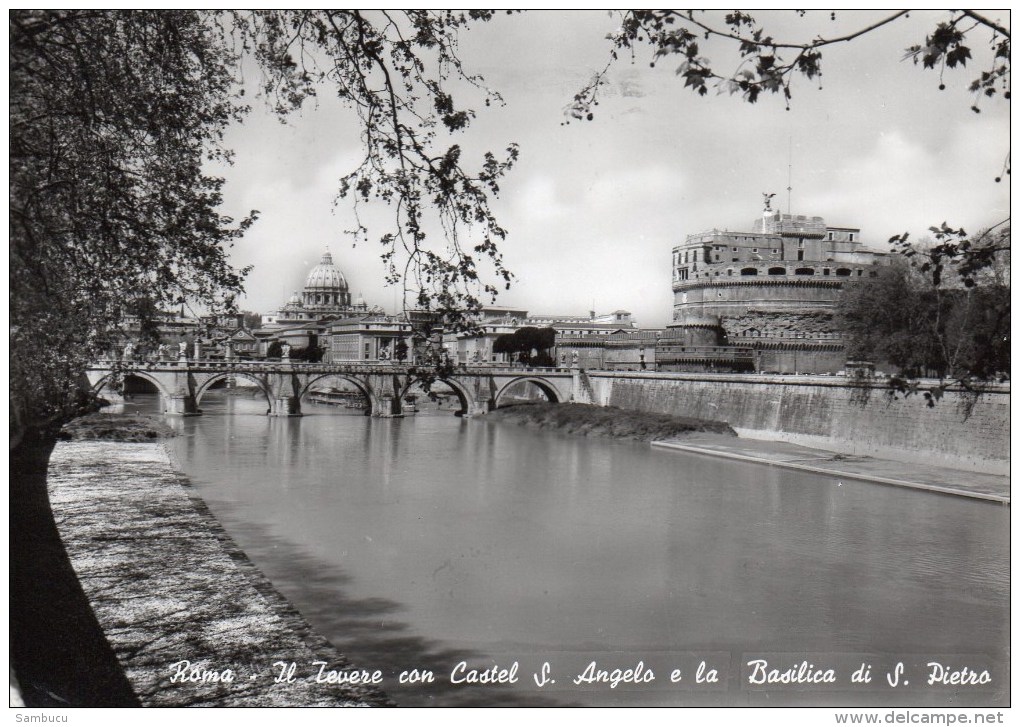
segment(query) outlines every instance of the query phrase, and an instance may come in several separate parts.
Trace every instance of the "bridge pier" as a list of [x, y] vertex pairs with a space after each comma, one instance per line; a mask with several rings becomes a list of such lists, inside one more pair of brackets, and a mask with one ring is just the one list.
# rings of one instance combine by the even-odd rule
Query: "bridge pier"
[[164, 414], [172, 416], [194, 416], [200, 414], [194, 396], [187, 394], [175, 394], [168, 397], [164, 397]]
[[483, 416], [494, 409], [494, 401], [491, 399], [482, 399], [470, 402], [466, 411], [463, 416], [468, 417]]
[[379, 408], [373, 407], [372, 415], [382, 418], [394, 418], [403, 416], [401, 405], [400, 398], [392, 393], [389, 392], [379, 395]]
[[302, 390], [301, 384], [294, 372], [292, 364], [285, 360], [282, 366], [282, 370], [269, 375], [269, 384], [271, 392], [269, 416], [284, 417], [291, 417], [302, 416], [300, 400], [300, 394]]
[[296, 396], [274, 396], [271, 400], [271, 407], [268, 415], [279, 417], [297, 417], [302, 416], [300, 398]]

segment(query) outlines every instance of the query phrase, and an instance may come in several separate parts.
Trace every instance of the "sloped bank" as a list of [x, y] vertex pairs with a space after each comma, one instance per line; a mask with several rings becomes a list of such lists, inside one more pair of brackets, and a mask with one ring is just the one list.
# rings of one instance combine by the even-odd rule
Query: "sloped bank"
[[[884, 379], [859, 381], [837, 376], [815, 376], [640, 372], [589, 372], [593, 403], [644, 412], [727, 421], [741, 437], [781, 441], [853, 455], [860, 455], [995, 474], [1009, 474], [1010, 384], [985, 384], [975, 391], [950, 386], [935, 406], [929, 406], [923, 395], [893, 396]], [[937, 381], [920, 381], [922, 387], [935, 386]]]
[[697, 433], [709, 433], [736, 436], [734, 430], [725, 422], [676, 416], [575, 403], [554, 404], [544, 403], [527, 403], [503, 407], [487, 414], [487, 419], [507, 422], [537, 429], [552, 430], [583, 436], [597, 436], [644, 441], [678, 438]]
[[[138, 702], [144, 706], [362, 706], [388, 704], [386, 696], [370, 686], [316, 683], [317, 661], [326, 662], [326, 671], [352, 669], [343, 655], [316, 633], [234, 544], [185, 479], [177, 474], [160, 442], [132, 443], [89, 439], [58, 442], [49, 460], [48, 489], [54, 521], [83, 592]], [[281, 667], [276, 662], [297, 664], [295, 681], [275, 683]]]

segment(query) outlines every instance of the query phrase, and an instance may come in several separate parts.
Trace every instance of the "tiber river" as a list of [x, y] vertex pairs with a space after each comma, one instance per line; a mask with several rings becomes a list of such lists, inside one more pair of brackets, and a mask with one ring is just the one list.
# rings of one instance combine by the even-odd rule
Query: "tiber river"
[[[170, 441], [173, 457], [237, 543], [314, 627], [361, 668], [383, 670], [383, 689], [401, 705], [642, 705], [771, 704], [945, 706], [1008, 704], [1009, 507], [983, 502], [649, 448], [647, 444], [575, 437], [432, 412], [392, 420], [364, 417], [343, 409], [304, 403], [304, 418], [268, 419], [264, 399], [210, 392], [202, 401], [204, 416], [174, 420], [182, 436]], [[748, 686], [749, 661], [782, 671], [807, 661], [812, 672], [833, 668], [839, 683]], [[990, 672], [991, 685], [926, 685], [930, 662]], [[485, 687], [451, 683], [451, 672], [463, 661], [459, 674], [517, 665], [516, 683]], [[655, 682], [574, 683], [592, 661], [607, 672], [644, 667], [630, 676]], [[400, 685], [398, 675], [413, 669], [433, 671], [434, 683]], [[870, 663], [869, 683], [848, 684], [852, 671]], [[534, 675], [549, 679], [538, 689]]]

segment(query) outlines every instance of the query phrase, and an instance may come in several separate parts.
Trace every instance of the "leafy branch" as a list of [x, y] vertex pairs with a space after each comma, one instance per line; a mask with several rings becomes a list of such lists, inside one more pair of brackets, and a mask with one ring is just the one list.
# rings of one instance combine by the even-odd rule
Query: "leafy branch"
[[474, 170], [466, 167], [464, 149], [450, 138], [468, 128], [476, 113], [453, 98], [455, 86], [476, 94], [485, 106], [504, 103], [498, 93], [467, 72], [458, 53], [457, 33], [474, 23], [490, 20], [492, 12], [382, 11], [375, 15], [353, 10], [259, 11], [232, 14], [232, 23], [242, 37], [243, 46], [254, 53], [265, 74], [264, 90], [275, 98], [278, 112], [288, 113], [326, 86], [358, 114], [364, 155], [356, 167], [340, 180], [337, 204], [350, 199], [356, 225], [350, 232], [355, 243], [370, 240], [370, 232], [360, 216], [361, 205], [377, 201], [394, 208], [393, 226], [376, 234], [389, 283], [403, 286], [405, 306], [440, 316], [450, 327], [470, 326], [471, 314], [482, 306], [484, 297], [494, 299], [499, 290], [478, 268], [485, 263], [506, 289], [514, 278], [504, 264], [498, 245], [507, 235], [490, 208], [490, 198], [498, 196], [502, 179], [518, 159], [518, 146], [510, 143], [500, 155], [486, 151]]
[[[799, 76], [816, 82], [821, 90], [822, 50], [826, 47], [850, 42], [909, 16], [909, 10], [897, 11], [855, 30], [828, 38], [820, 36], [801, 42], [779, 39], [766, 32], [754, 16], [742, 11], [729, 11], [719, 20], [707, 20], [706, 11], [684, 10], [631, 10], [624, 13], [618, 30], [609, 36], [612, 46], [608, 63], [575, 96], [567, 111], [569, 118], [592, 120], [600, 89], [606, 84], [609, 70], [626, 51], [634, 62], [638, 47], [650, 47], [653, 55], [651, 65], [670, 57], [682, 58], [675, 74], [683, 78], [685, 87], [704, 97], [713, 85], [718, 93], [739, 94], [749, 103], [756, 103], [762, 94], [780, 94], [789, 110], [794, 80]], [[992, 97], [999, 93], [1009, 100], [1010, 35], [1008, 29], [973, 11], [950, 11], [950, 19], [939, 24], [923, 43], [908, 48], [905, 57], [921, 63], [925, 68], [939, 68], [941, 89], [944, 68], [964, 67], [972, 57], [970, 42], [975, 31], [981, 30], [990, 34], [987, 41], [993, 53], [992, 65], [972, 82], [970, 89], [976, 96]], [[732, 70], [718, 71], [715, 62], [703, 53], [700, 43], [714, 37], [737, 48], [737, 62]], [[836, 12], [829, 12], [830, 19], [836, 21]], [[980, 111], [977, 99], [971, 108]], [[803, 17], [807, 11], [795, 11]]]

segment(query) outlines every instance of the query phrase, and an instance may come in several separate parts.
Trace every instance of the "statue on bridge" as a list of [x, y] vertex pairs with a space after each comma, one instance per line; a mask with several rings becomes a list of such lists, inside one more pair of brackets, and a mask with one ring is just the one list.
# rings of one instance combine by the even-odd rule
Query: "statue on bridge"
[[188, 345], [186, 341], [180, 341], [179, 344], [179, 360], [187, 360], [187, 347]]
[[284, 342], [281, 346], [281, 358], [284, 360], [290, 360], [290, 355], [291, 347], [289, 343]]
[[166, 344], [161, 343], [158, 347], [157, 352], [157, 360], [161, 361], [166, 360], [169, 358], [168, 348]]
[[132, 361], [134, 358], [134, 347], [133, 342], [129, 341], [125, 346], [123, 350], [122, 359], [124, 361]]
[[573, 368], [577, 368], [579, 364], [579, 355], [576, 350], [572, 352], [571, 361], [571, 365]]

